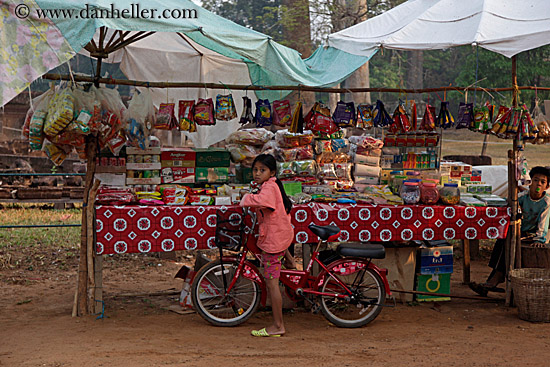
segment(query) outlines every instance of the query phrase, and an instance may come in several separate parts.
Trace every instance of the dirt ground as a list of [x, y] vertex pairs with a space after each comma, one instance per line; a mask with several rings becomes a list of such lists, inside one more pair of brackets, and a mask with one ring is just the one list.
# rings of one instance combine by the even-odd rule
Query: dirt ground
[[[178, 295], [139, 297], [126, 294], [181, 290], [182, 280], [173, 277], [182, 264], [156, 258], [109, 258], [105, 260], [104, 271], [105, 318], [97, 320], [95, 316], [72, 318], [71, 311], [76, 279], [75, 266], [63, 270], [47, 265], [27, 269], [3, 267], [0, 273], [0, 366], [241, 366], [245, 365], [372, 366], [550, 366], [550, 324], [535, 324], [518, 319], [516, 308], [506, 308], [504, 303], [455, 299], [451, 302], [412, 304], [399, 304], [394, 308], [386, 308], [374, 322], [360, 329], [340, 329], [330, 324], [319, 314], [311, 314], [303, 308], [285, 311], [287, 334], [281, 338], [253, 338], [249, 330], [264, 327], [270, 320], [270, 312], [262, 310], [243, 325], [232, 328], [212, 327], [194, 313], [182, 315], [169, 311], [168, 307], [178, 305]], [[471, 291], [460, 283], [462, 273], [457, 265], [451, 289], [454, 294], [472, 295]], [[473, 262], [473, 280], [483, 280], [488, 273], [484, 261]]]

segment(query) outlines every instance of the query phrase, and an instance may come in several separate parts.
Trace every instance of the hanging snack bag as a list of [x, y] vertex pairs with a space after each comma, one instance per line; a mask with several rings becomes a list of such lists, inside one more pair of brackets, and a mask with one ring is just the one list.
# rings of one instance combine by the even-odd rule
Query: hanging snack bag
[[410, 122], [411, 120], [411, 125], [412, 131], [416, 131], [417, 129], [417, 120], [418, 116], [417, 111], [417, 107], [415, 101], [411, 101], [411, 117]]
[[339, 101], [332, 116], [334, 123], [340, 128], [351, 127], [355, 127], [355, 106], [353, 102], [346, 103], [342, 101]]
[[373, 109], [372, 105], [366, 104], [360, 104], [357, 108], [357, 127], [360, 128], [369, 128], [373, 127], [372, 109]]
[[383, 103], [379, 100], [377, 100], [376, 105], [372, 112], [373, 118], [373, 126], [376, 127], [383, 127], [391, 125], [393, 121], [391, 117], [387, 111], [386, 110]]
[[42, 110], [37, 110], [32, 116], [29, 127], [29, 145], [32, 150], [38, 150], [42, 149], [42, 147], [44, 140], [43, 127], [46, 116], [46, 111]]
[[426, 107], [424, 115], [421, 124], [420, 129], [426, 131], [435, 131], [435, 120], [436, 112], [435, 107], [428, 104], [426, 104]]
[[194, 110], [195, 102], [192, 100], [180, 100], [178, 103], [178, 127], [180, 131], [196, 132], [196, 127], [194, 119]]
[[454, 119], [450, 113], [449, 108], [449, 102], [445, 101], [442, 101], [440, 111], [438, 116], [436, 120], [436, 126], [445, 129], [452, 127], [454, 124]]
[[252, 113], [252, 103], [251, 99], [246, 96], [243, 96], [243, 110], [239, 123], [243, 125], [250, 123], [253, 123], [254, 119], [254, 117]]
[[303, 106], [301, 102], [297, 102], [292, 117], [292, 121], [290, 126], [289, 131], [293, 133], [302, 133], [304, 128], [304, 124], [306, 124], [306, 122], [303, 115]]
[[174, 125], [175, 118], [174, 114], [175, 108], [175, 103], [161, 103], [156, 117], [156, 121], [153, 127], [160, 130], [171, 130]]
[[214, 113], [214, 108], [212, 98], [206, 99], [199, 99], [195, 106], [195, 111], [194, 120], [197, 125], [206, 126], [215, 124]]
[[510, 120], [512, 112], [512, 108], [509, 108], [501, 105], [498, 112], [493, 125], [489, 132], [492, 134], [497, 135], [503, 125], [507, 125], [509, 120]]
[[67, 88], [55, 95], [49, 105], [48, 111], [44, 125], [44, 134], [51, 136], [55, 136], [69, 124], [73, 120], [74, 102], [74, 98], [72, 92], [69, 88]]
[[231, 94], [227, 95], [217, 95], [216, 100], [216, 107], [215, 116], [217, 120], [221, 120], [228, 121], [237, 118], [237, 114], [234, 101], [232, 95]]
[[458, 115], [456, 129], [470, 128], [473, 124], [474, 120], [474, 112], [472, 103], [465, 103], [461, 102], [459, 105]]
[[43, 149], [46, 153], [49, 159], [57, 166], [61, 165], [66, 158], [67, 156], [67, 152], [62, 148], [48, 141], [46, 141], [46, 142]]
[[292, 123], [290, 102], [287, 100], [278, 100], [273, 102], [273, 124], [281, 127], [290, 126], [291, 122]]
[[262, 127], [270, 126], [272, 123], [271, 105], [268, 99], [264, 100], [260, 99], [256, 103], [256, 110], [255, 119], [257, 128]]

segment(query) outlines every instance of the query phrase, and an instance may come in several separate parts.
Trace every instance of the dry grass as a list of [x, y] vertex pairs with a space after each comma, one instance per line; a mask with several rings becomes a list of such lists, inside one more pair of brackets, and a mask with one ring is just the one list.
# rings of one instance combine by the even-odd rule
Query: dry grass
[[[483, 142], [485, 135], [467, 130], [457, 130], [451, 129], [443, 132], [442, 156], [449, 155], [481, 155]], [[507, 165], [507, 151], [512, 148], [513, 141], [502, 139], [489, 135], [486, 155], [491, 156], [493, 165]], [[529, 167], [540, 166], [550, 166], [550, 145], [534, 145], [528, 142], [525, 146], [524, 153], [528, 163]]]

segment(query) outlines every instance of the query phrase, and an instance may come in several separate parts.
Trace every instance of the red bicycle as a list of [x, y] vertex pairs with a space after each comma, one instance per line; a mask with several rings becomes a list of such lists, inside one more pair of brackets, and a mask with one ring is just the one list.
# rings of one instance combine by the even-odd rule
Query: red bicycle
[[[321, 226], [310, 224], [309, 229], [320, 239], [305, 270], [282, 269], [280, 279], [289, 298], [296, 301], [303, 300], [310, 303], [314, 311], [320, 310], [328, 320], [339, 327], [352, 328], [364, 326], [376, 318], [384, 305], [386, 294], [391, 295], [387, 278], [387, 270], [378, 267], [370, 261], [386, 257], [383, 245], [363, 243], [342, 243], [338, 245], [337, 252], [340, 258], [326, 265], [318, 258], [321, 245], [338, 240], [340, 229], [336, 226]], [[264, 278], [253, 262], [260, 252], [256, 245], [254, 230], [256, 223], [256, 215], [246, 209], [241, 213], [225, 211], [217, 214], [216, 243], [220, 253], [219, 258], [205, 265], [197, 272], [192, 285], [192, 300], [197, 313], [211, 324], [218, 326], [234, 326], [243, 323], [253, 315], [259, 304], [265, 305], [267, 293]], [[313, 263], [319, 264], [320, 270], [319, 275], [312, 275]], [[224, 254], [224, 250], [238, 252], [233, 255]], [[247, 225], [245, 219], [248, 215], [251, 218]]]

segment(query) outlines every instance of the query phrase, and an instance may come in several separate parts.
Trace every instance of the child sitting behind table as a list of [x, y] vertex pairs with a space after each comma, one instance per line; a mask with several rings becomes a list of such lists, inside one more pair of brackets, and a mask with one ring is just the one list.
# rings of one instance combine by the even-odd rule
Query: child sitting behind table
[[[522, 211], [521, 231], [522, 243], [530, 244], [534, 247], [543, 247], [548, 246], [550, 238], [549, 233], [550, 209], [550, 194], [546, 193], [550, 185], [550, 169], [540, 166], [536, 166], [530, 171], [531, 183], [528, 190], [523, 192], [518, 195], [518, 201]], [[498, 292], [504, 292], [502, 288], [496, 286], [505, 280], [506, 269], [505, 258], [505, 239], [498, 239], [495, 243], [489, 263], [489, 266], [493, 269], [486, 282], [481, 284], [471, 283], [470, 288], [482, 296], [486, 296], [489, 291]]]

